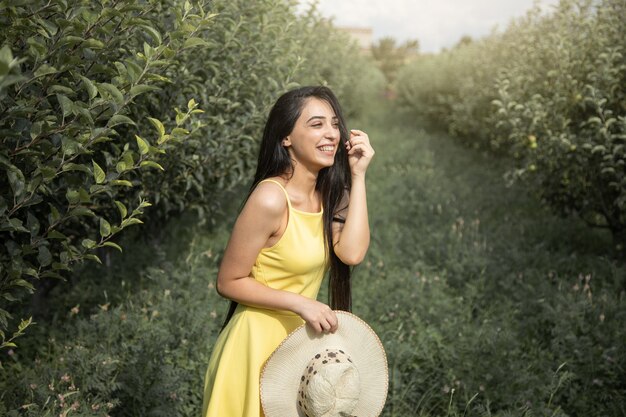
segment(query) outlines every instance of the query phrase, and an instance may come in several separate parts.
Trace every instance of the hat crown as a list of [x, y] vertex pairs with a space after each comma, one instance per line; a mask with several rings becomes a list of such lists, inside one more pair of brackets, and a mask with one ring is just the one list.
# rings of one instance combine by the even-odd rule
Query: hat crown
[[[383, 409], [388, 390], [388, 370], [386, 356], [383, 345], [373, 330], [360, 318], [349, 312], [335, 310], [338, 320], [338, 330], [334, 333], [318, 334], [305, 323], [290, 333], [268, 358], [261, 374], [260, 395], [264, 413], [267, 417], [304, 416], [316, 417], [379, 416]], [[325, 415], [323, 410], [316, 416], [308, 409], [315, 401], [303, 401], [307, 388], [307, 379], [311, 385], [311, 377], [320, 373], [321, 364], [330, 371], [326, 379], [333, 381], [329, 385], [337, 388], [331, 396], [340, 400]], [[347, 381], [353, 381], [357, 375], [359, 380], [359, 390], [358, 399], [352, 411], [348, 412], [349, 406], [343, 402], [350, 394], [346, 395], [352, 385]], [[331, 372], [330, 367], [341, 362], [344, 356], [337, 356], [337, 352], [350, 354], [345, 360], [356, 368], [356, 372], [350, 371], [348, 365]], [[319, 359], [318, 369], [312, 367], [313, 359]], [[307, 398], [314, 394], [306, 392]], [[328, 351], [334, 355], [329, 354], [322, 358]]]
[[314, 356], [306, 367], [301, 379], [299, 397], [300, 410], [306, 417], [325, 417], [350, 416], [358, 402], [361, 390], [359, 374], [349, 355], [342, 350], [330, 348]]

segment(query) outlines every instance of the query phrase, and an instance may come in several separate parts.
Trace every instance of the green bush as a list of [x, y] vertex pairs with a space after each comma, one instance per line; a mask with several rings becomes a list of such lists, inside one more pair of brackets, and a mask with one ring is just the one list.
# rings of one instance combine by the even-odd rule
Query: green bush
[[[33, 292], [35, 281], [45, 278], [62, 278], [62, 273], [84, 259], [98, 260], [93, 249], [109, 246], [121, 250], [112, 238], [124, 228], [139, 223], [144, 208], [149, 206], [139, 185], [143, 170], [163, 168], [156, 161], [159, 155], [175, 149], [174, 143], [185, 139], [191, 127], [190, 115], [197, 111], [192, 100], [184, 110], [171, 109], [176, 102], [168, 103], [160, 113], [133, 112], [145, 94], [157, 90], [168, 81], [167, 73], [171, 67], [181, 66], [176, 55], [193, 46], [194, 35], [206, 29], [212, 16], [190, 6], [171, 2], [144, 4], [140, 1], [126, 0], [103, 4], [87, 1], [68, 3], [64, 1], [16, 2], [2, 8], [0, 19], [2, 26], [0, 63], [0, 130], [2, 134], [0, 157], [6, 180], [1, 183], [0, 212], [0, 230], [4, 242], [0, 254], [0, 291], [4, 299], [13, 302], [21, 297], [20, 288]], [[159, 21], [159, 6], [171, 7], [172, 19], [166, 26]], [[175, 127], [165, 130], [160, 120], [176, 110]], [[4, 305], [0, 310], [0, 329], [6, 329], [10, 315]], [[149, 115], [159, 134], [155, 135], [145, 128]], [[13, 342], [2, 333], [2, 347], [14, 346]]]
[[[313, 10], [301, 18], [295, 15], [294, 6], [279, 0], [210, 2], [118, 0], [110, 3], [54, 0], [49, 2], [14, 2], [0, 11], [0, 19], [5, 29], [0, 37], [0, 95], [1, 165], [7, 176], [0, 200], [0, 229], [4, 243], [0, 250], [0, 292], [6, 301], [0, 308], [0, 330], [8, 329], [12, 303], [25, 298], [25, 292], [54, 285], [48, 278], [61, 279], [84, 258], [98, 261], [106, 246], [121, 250], [114, 238], [127, 226], [147, 222], [147, 232], [158, 234], [161, 224], [172, 214], [195, 209], [200, 223], [213, 221], [213, 214], [219, 209], [221, 193], [247, 181], [253, 173], [258, 144], [267, 110], [279, 93], [300, 83], [329, 83], [340, 96], [345, 92], [348, 114], [362, 113], [380, 85], [367, 81], [371, 73], [370, 65], [345, 38], [335, 39], [333, 27]], [[3, 338], [3, 347], [11, 347], [28, 323], [26, 319], [12, 338]], [[348, 60], [344, 66], [335, 65], [339, 57]], [[45, 302], [45, 295], [31, 301], [36, 304]]]
[[512, 156], [511, 168], [505, 176], [509, 184], [519, 179], [533, 184], [538, 196], [557, 213], [564, 215], [576, 213], [591, 226], [609, 229], [613, 233], [617, 250], [623, 253], [626, 248], [626, 106], [626, 53], [623, 42], [626, 32], [622, 19], [626, 9], [623, 1], [607, 0], [598, 2], [568, 0], [561, 2], [555, 12], [546, 16], [534, 8], [523, 18], [516, 20], [501, 34], [495, 33], [482, 40], [462, 45], [438, 55], [422, 57], [404, 69], [397, 83], [400, 102], [432, 124], [446, 129], [472, 146], [490, 149], [495, 155]]
[[[385, 416], [597, 416], [621, 416], [626, 399], [626, 388], [621, 375], [626, 364], [625, 329], [622, 323], [626, 306], [623, 289], [626, 268], [622, 261], [611, 261], [602, 253], [610, 243], [610, 235], [588, 229], [577, 219], [560, 220], [540, 209], [539, 203], [525, 195], [523, 183], [507, 190], [499, 175], [506, 170], [506, 160], [497, 160], [485, 168], [491, 156], [469, 151], [440, 134], [431, 134], [402, 126], [402, 121], [391, 119], [368, 126], [374, 148], [382, 150], [371, 168], [368, 194], [372, 240], [366, 261], [356, 269], [354, 283], [354, 310], [368, 321], [379, 335], [387, 351], [390, 369], [390, 390]], [[394, 137], [394, 146], [385, 146], [389, 137]]]
[[[35, 325], [17, 348], [3, 358], [3, 371], [0, 375], [0, 415], [45, 416], [72, 415], [107, 416], [191, 416], [199, 410], [202, 402], [202, 382], [210, 351], [209, 340], [215, 337], [220, 324], [215, 309], [223, 301], [212, 288], [213, 278], [217, 272], [217, 256], [225, 243], [225, 233], [198, 233], [197, 215], [171, 221], [163, 230], [165, 245], [123, 239], [125, 244], [133, 253], [116, 254], [114, 270], [110, 277], [107, 266], [78, 269], [84, 277], [69, 291], [54, 291], [55, 308], [49, 317], [40, 316], [40, 325]], [[145, 264], [138, 268], [136, 259], [143, 259]], [[137, 268], [137, 276], [127, 272]]]

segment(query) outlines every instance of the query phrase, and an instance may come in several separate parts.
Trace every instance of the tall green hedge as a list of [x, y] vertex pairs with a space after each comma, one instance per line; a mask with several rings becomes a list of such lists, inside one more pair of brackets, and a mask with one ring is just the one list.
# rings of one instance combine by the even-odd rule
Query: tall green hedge
[[[0, 160], [3, 172], [0, 202], [0, 231], [3, 245], [0, 250], [0, 293], [4, 299], [0, 312], [0, 329], [6, 329], [9, 315], [4, 303], [19, 300], [21, 288], [32, 292], [36, 281], [45, 278], [63, 278], [62, 273], [84, 259], [100, 260], [92, 251], [107, 246], [122, 250], [113, 239], [124, 228], [142, 222], [139, 218], [150, 204], [144, 199], [151, 185], [144, 185], [143, 172], [162, 169], [160, 155], [173, 151], [199, 126], [190, 115], [199, 111], [193, 99], [179, 109], [184, 92], [157, 109], [147, 109], [145, 95], [162, 89], [182, 66], [181, 57], [200, 44], [198, 36], [209, 27], [212, 17], [199, 6], [171, 1], [151, 2], [125, 0], [112, 2], [16, 1], [2, 7], [0, 17], [2, 24], [0, 63], [1, 96], [0, 109]], [[2, 347], [14, 346], [2, 333]], [[168, 10], [168, 19], [160, 19], [163, 9]], [[19, 331], [28, 323], [22, 322]]]
[[[354, 115], [364, 109], [363, 98], [378, 87], [367, 80], [371, 73], [367, 61], [345, 37], [334, 37], [334, 28], [314, 11], [297, 17], [294, 4], [280, 0], [244, 1], [123, 0], [103, 1], [36, 0], [0, 2], [0, 159], [2, 174], [0, 185], [0, 298], [0, 325], [1, 347], [11, 347], [30, 321], [12, 325], [20, 301], [28, 301], [27, 293], [67, 276], [75, 265], [88, 258], [97, 262], [104, 249], [123, 250], [115, 241], [118, 233], [128, 226], [145, 222], [154, 230], [172, 214], [195, 209], [201, 222], [209, 221], [220, 206], [220, 192], [248, 181], [253, 171], [257, 147], [267, 110], [278, 94], [301, 83], [325, 83], [334, 88]], [[18, 327], [11, 337], [3, 332]]]
[[544, 202], [562, 215], [577, 213], [591, 226], [609, 229], [614, 236], [617, 250], [624, 253], [626, 245], [626, 25], [623, 18], [626, 14], [626, 4], [620, 0], [565, 0], [550, 14], [544, 14], [536, 7], [524, 17], [513, 22], [504, 33], [495, 33], [483, 40], [463, 45], [435, 56], [423, 57], [404, 69], [398, 80], [397, 87], [401, 102], [429, 122], [444, 128], [473, 146], [489, 149], [496, 155], [507, 155], [514, 158], [506, 179], [510, 182], [522, 180], [531, 182]]

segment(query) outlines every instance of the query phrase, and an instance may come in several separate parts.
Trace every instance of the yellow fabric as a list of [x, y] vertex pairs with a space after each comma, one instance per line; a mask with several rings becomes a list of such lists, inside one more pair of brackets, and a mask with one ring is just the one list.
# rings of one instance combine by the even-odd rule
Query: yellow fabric
[[[259, 387], [261, 370], [266, 360], [288, 334], [305, 322], [301, 317], [291, 311], [258, 308], [239, 304], [233, 316], [216, 341], [210, 358], [205, 378], [202, 417], [264, 417], [261, 407]], [[292, 208], [286, 189], [276, 181], [267, 179], [260, 182], [270, 181], [281, 187], [287, 199], [289, 214], [287, 227], [278, 242], [271, 247], [261, 249], [250, 275], [268, 287], [298, 293], [315, 300], [326, 270], [323, 230], [323, 209], [317, 213], [306, 212]]]

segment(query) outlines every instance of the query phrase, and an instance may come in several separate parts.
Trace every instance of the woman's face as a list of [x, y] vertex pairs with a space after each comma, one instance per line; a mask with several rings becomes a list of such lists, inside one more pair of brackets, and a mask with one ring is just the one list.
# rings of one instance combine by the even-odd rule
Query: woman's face
[[329, 103], [314, 97], [306, 99], [300, 116], [297, 120], [291, 133], [283, 140], [282, 145], [287, 147], [292, 159], [312, 170], [318, 170], [333, 165], [335, 156], [339, 143], [340, 135], [338, 119]]

